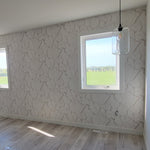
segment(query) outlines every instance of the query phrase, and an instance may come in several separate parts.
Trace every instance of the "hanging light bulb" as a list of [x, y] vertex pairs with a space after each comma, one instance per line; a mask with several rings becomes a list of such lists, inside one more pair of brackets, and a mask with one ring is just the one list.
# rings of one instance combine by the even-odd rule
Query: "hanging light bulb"
[[130, 39], [129, 30], [126, 26], [124, 29], [121, 24], [121, 0], [120, 1], [119, 6], [120, 4], [119, 17], [119, 27], [113, 31], [112, 38], [112, 53], [116, 55], [124, 54], [128, 54], [130, 49]]
[[113, 33], [112, 40], [112, 45], [113, 43], [112, 48], [112, 53], [115, 54], [128, 54], [130, 49], [130, 42], [129, 29], [127, 28], [123, 28], [123, 29], [122, 31], [118, 31], [118, 29], [115, 29]]

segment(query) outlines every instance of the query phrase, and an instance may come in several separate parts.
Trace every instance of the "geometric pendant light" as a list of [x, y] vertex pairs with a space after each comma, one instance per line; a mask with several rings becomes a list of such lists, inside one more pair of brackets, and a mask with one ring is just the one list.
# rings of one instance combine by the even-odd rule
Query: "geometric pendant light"
[[130, 39], [129, 28], [125, 27], [122, 27], [121, 20], [121, 0], [119, 0], [119, 27], [114, 30], [112, 34], [112, 53], [116, 55], [128, 54], [130, 50]]

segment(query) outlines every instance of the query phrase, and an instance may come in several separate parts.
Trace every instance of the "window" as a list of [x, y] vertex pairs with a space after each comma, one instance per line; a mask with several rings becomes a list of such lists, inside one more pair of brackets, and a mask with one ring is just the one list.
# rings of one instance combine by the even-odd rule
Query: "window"
[[81, 36], [80, 38], [81, 48], [81, 88], [84, 89], [89, 89], [108, 90], [120, 90], [120, 59], [119, 55], [113, 55], [112, 52], [112, 33], [108, 32], [110, 33], [104, 33]]
[[8, 71], [7, 62], [7, 58], [6, 49], [4, 48], [0, 48], [0, 88], [9, 88], [8, 79]]

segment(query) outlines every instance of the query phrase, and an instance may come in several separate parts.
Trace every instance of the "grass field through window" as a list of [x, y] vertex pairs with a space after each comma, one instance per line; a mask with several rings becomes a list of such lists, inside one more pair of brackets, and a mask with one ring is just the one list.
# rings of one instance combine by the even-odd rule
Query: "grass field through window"
[[7, 58], [6, 49], [4, 48], [0, 48], [0, 88], [8, 88], [9, 84], [8, 86], [8, 76], [7, 71], [8, 73], [7, 66]]
[[8, 78], [4, 76], [5, 77], [1, 77], [0, 75], [0, 85], [8, 85]]
[[104, 71], [106, 72], [100, 71], [102, 72], [98, 71], [97, 72], [95, 71], [87, 71], [87, 85], [115, 85], [116, 83], [116, 72], [114, 71]]

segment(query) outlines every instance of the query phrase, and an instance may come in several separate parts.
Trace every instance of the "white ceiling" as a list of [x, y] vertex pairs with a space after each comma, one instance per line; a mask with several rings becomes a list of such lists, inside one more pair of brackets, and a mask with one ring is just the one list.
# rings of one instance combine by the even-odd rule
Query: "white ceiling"
[[[118, 10], [118, 1], [120, 0], [0, 0], [0, 35], [5, 34], [13, 32], [21, 31], [39, 27], [54, 24], [83, 18], [111, 12]], [[122, 0], [122, 3], [123, 9], [128, 9], [138, 7], [144, 5], [146, 5], [146, 0]]]

